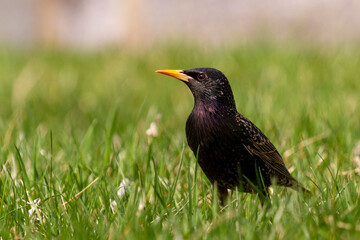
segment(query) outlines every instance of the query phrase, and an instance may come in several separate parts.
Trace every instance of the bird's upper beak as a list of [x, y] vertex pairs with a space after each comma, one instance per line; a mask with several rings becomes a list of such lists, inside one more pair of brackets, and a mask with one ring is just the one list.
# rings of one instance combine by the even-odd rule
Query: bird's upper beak
[[174, 77], [175, 78], [176, 78], [185, 82], [189, 82], [190, 78], [191, 79], [193, 78], [187, 75], [183, 73], [185, 72], [182, 70], [158, 70], [155, 72], [159, 73]]

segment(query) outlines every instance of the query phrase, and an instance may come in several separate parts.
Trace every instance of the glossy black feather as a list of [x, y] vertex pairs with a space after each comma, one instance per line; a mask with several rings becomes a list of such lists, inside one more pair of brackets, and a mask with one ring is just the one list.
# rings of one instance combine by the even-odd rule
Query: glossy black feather
[[228, 189], [233, 189], [237, 187], [244, 192], [260, 192], [264, 197], [267, 189], [274, 180], [280, 185], [308, 191], [294, 179], [288, 171], [278, 151], [265, 135], [249, 120], [237, 112], [233, 94], [229, 83], [225, 75], [216, 69], [208, 68], [197, 68], [182, 71], [183, 73], [190, 77], [190, 81], [186, 83], [194, 95], [195, 105], [186, 123], [186, 134], [188, 143], [195, 155], [198, 151], [198, 162], [205, 174], [212, 183], [217, 185], [219, 192], [220, 202], [224, 202], [226, 198]]

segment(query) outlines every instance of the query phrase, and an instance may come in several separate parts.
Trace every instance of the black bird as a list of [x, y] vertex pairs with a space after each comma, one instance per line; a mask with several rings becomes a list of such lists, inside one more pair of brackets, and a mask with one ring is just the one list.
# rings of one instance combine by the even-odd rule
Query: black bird
[[287, 169], [279, 152], [259, 128], [245, 117], [237, 112], [232, 90], [226, 77], [221, 71], [211, 68], [196, 68], [187, 70], [159, 70], [155, 72], [171, 76], [181, 80], [189, 87], [194, 97], [194, 107], [186, 123], [186, 133], [188, 144], [195, 155], [198, 155], [198, 163], [210, 181], [217, 186], [220, 204], [224, 206], [229, 190], [238, 187], [240, 191], [253, 193], [257, 193], [262, 204], [268, 198], [267, 190], [273, 180], [279, 185], [309, 192], [293, 178]]

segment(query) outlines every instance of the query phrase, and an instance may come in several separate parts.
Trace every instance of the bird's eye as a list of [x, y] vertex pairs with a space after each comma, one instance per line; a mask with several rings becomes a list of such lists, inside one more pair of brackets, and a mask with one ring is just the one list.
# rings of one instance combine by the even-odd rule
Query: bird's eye
[[199, 73], [201, 74], [198, 74], [197, 79], [200, 80], [200, 81], [205, 79], [206, 77], [207, 76], [203, 73]]

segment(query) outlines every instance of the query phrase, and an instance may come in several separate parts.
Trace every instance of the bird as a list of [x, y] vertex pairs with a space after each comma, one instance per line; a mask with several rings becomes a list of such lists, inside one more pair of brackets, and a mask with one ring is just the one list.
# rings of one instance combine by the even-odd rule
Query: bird
[[192, 92], [194, 99], [194, 107], [186, 122], [186, 136], [188, 144], [197, 159], [199, 165], [206, 176], [217, 189], [220, 205], [225, 206], [230, 190], [236, 189], [246, 193], [257, 193], [262, 205], [269, 200], [268, 189], [274, 181], [278, 185], [291, 188], [305, 192], [310, 192], [290, 174], [281, 156], [276, 148], [260, 129], [248, 119], [237, 111], [233, 93], [229, 81], [221, 71], [213, 68], [195, 68], [186, 70], [157, 70], [156, 72], [176, 78], [184, 82]]

